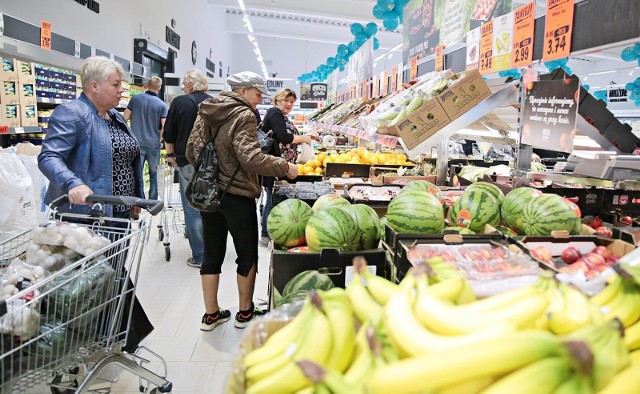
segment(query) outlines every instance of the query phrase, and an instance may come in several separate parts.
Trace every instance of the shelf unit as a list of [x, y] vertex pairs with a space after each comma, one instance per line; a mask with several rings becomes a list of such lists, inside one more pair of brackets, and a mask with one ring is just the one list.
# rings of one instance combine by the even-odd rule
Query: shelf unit
[[389, 135], [375, 134], [371, 135], [363, 129], [322, 123], [306, 121], [306, 126], [310, 127], [338, 132], [352, 136], [392, 148], [396, 146], [399, 139], [398, 137]]

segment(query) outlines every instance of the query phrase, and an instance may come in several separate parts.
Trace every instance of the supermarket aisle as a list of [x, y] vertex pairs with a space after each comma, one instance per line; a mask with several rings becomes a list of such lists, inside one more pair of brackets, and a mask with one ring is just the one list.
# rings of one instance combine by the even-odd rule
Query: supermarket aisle
[[[164, 249], [157, 236], [157, 227], [154, 222], [151, 227], [151, 237], [143, 255], [138, 284], [138, 295], [156, 330], [142, 343], [167, 360], [168, 379], [174, 383], [174, 393], [222, 393], [226, 379], [230, 371], [230, 360], [244, 331], [233, 327], [233, 319], [238, 309], [237, 302], [235, 254], [231, 237], [228, 240], [228, 250], [222, 273], [219, 293], [220, 305], [231, 310], [231, 320], [221, 325], [211, 332], [199, 331], [199, 325], [204, 309], [201, 293], [199, 270], [186, 265], [186, 259], [190, 254], [187, 240], [180, 234], [170, 234], [172, 257], [170, 263], [164, 260]], [[259, 264], [254, 301], [266, 300], [267, 290], [269, 251], [262, 246], [259, 250]], [[138, 377], [122, 371], [119, 381], [112, 388], [112, 393], [138, 393]], [[149, 368], [158, 372], [159, 363], [154, 363]]]

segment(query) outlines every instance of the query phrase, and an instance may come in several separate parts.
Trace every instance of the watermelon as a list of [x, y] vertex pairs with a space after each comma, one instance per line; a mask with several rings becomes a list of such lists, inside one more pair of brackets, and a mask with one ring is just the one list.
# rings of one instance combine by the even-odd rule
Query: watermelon
[[565, 198], [564, 199], [566, 203], [578, 218], [582, 218], [581, 211], [578, 205], [571, 201]]
[[356, 223], [353, 219], [350, 214], [339, 208], [332, 207], [319, 210], [312, 215], [307, 224], [305, 233], [308, 247], [313, 250], [319, 251], [325, 248], [335, 248], [344, 251], [357, 251], [360, 244], [360, 232]]
[[499, 232], [507, 236], [518, 236], [518, 233], [517, 233], [510, 228], [502, 226], [501, 226], [496, 229], [499, 231]]
[[307, 223], [313, 212], [310, 206], [302, 200], [296, 199], [287, 199], [273, 207], [267, 219], [267, 229], [269, 236], [276, 244], [288, 247], [293, 247], [301, 245], [306, 242], [305, 235], [305, 230]]
[[445, 203], [445, 198], [442, 192], [437, 186], [430, 182], [422, 180], [416, 180], [410, 182], [401, 189], [400, 194], [405, 192], [412, 191], [423, 191], [428, 193], [432, 195], [438, 199], [442, 205]]
[[316, 270], [307, 270], [301, 272], [288, 281], [282, 292], [282, 297], [284, 298], [295, 292], [301, 291], [305, 291], [307, 292], [314, 289], [328, 290], [336, 286], [328, 275], [323, 274]]
[[340, 208], [349, 213], [354, 220], [360, 232], [360, 237], [361, 241], [359, 246], [359, 250], [376, 249], [380, 240], [379, 235], [380, 222], [378, 216], [374, 209], [367, 205], [363, 204], [357, 204]]
[[450, 214], [451, 221], [458, 226], [468, 228], [475, 232], [483, 232], [485, 225], [489, 224], [495, 227], [500, 223], [500, 205], [497, 199], [489, 192], [482, 190], [471, 191], [467, 191], [456, 201], [451, 209]]
[[527, 204], [523, 211], [522, 221], [525, 235], [550, 235], [552, 231], [565, 230], [573, 234], [578, 233], [580, 228], [580, 220], [561, 196], [551, 194], [543, 194], [543, 195], [533, 199]]
[[274, 305], [276, 306], [280, 305], [282, 300], [282, 296], [278, 290], [276, 289], [278, 288], [273, 287], [273, 295]]
[[275, 296], [274, 299], [274, 303], [277, 307], [278, 306], [284, 305], [296, 302], [305, 300], [308, 296], [309, 290], [299, 290], [292, 292], [287, 295], [280, 298], [279, 302], [275, 303]]
[[519, 187], [508, 193], [501, 205], [501, 215], [508, 227], [512, 228], [520, 234], [524, 234], [524, 230], [522, 220], [522, 213], [525, 207], [532, 198], [542, 195], [542, 192], [536, 189], [529, 187]]
[[498, 200], [499, 204], [503, 202], [504, 196], [502, 190], [493, 184], [486, 182], [474, 182], [464, 190], [466, 191], [483, 190], [488, 192], [494, 196]]
[[412, 233], [438, 234], [444, 229], [444, 214], [442, 206], [436, 197], [430, 194], [419, 191], [408, 191], [400, 194], [391, 200], [387, 212], [387, 224], [392, 228], [399, 232]]
[[470, 235], [475, 234], [475, 232], [467, 228], [461, 227], [445, 227], [442, 232], [443, 233], [446, 231], [450, 231], [456, 232], [460, 234], [466, 234]]
[[318, 198], [313, 205], [312, 210], [316, 212], [323, 209], [331, 207], [340, 207], [350, 205], [350, 202], [343, 197], [336, 194], [327, 194]]

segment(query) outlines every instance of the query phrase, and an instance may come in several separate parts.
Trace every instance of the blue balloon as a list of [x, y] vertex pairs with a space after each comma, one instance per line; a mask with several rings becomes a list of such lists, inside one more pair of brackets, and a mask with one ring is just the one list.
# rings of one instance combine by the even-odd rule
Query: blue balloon
[[394, 19], [384, 19], [383, 24], [384, 27], [388, 30], [393, 31], [397, 29], [399, 25], [399, 22], [397, 17], [392, 18]]
[[583, 84], [582, 86], [585, 90], [589, 91], [590, 89], [590, 85], [586, 84]]
[[636, 86], [635, 84], [630, 82], [625, 85], [625, 89], [629, 91], [633, 91]]
[[350, 25], [350, 30], [353, 35], [356, 36], [359, 34], [363, 34], [364, 32], [364, 27], [362, 24], [358, 23], [354, 23]]
[[348, 46], [344, 44], [340, 44], [338, 47], [338, 52], [339, 56], [344, 57], [348, 56], [349, 54], [349, 50]]
[[327, 65], [331, 66], [329, 67], [334, 67], [336, 64], [336, 59], [334, 57], [330, 57], [328, 58], [327, 59]]
[[390, 11], [394, 9], [395, 5], [395, 0], [377, 0], [377, 4], [379, 8], [386, 11]]
[[384, 13], [387, 11], [382, 9], [376, 4], [373, 8], [372, 11], [373, 16], [377, 19], [383, 19]]
[[640, 77], [639, 77], [635, 79], [633, 83], [636, 85], [640, 86]]
[[640, 55], [640, 43], [636, 43], [635, 45], [634, 43], [634, 50], [639, 57]]
[[342, 64], [339, 68], [339, 71], [342, 72], [345, 70], [345, 66], [343, 65]]
[[380, 42], [379, 42], [378, 38], [374, 37], [373, 40], [373, 50], [378, 50], [380, 46]]
[[636, 60], [639, 56], [634, 50], [632, 47], [628, 47], [624, 48], [620, 55], [622, 60], [626, 62], [631, 62]]
[[572, 75], [573, 73], [572, 74], [572, 70], [571, 68], [567, 66], [562, 66], [564, 67], [561, 67], [567, 74]]
[[544, 63], [545, 67], [546, 67], [551, 71], [556, 70], [554, 69], [560, 68], [560, 66], [555, 59], [551, 61], [548, 61]]
[[636, 100], [635, 99], [634, 104], [635, 106], [640, 107], [640, 98]]
[[404, 23], [403, 22], [403, 9], [399, 7], [397, 7], [394, 9], [394, 13], [396, 14], [400, 24]]
[[374, 36], [378, 31], [378, 27], [376, 23], [374, 22], [369, 22], [365, 27], [364, 32], [367, 36], [368, 37]]
[[633, 93], [637, 94], [635, 95], [640, 95], [640, 87], [636, 86], [633, 90]]
[[565, 58], [556, 59], [555, 62], [559, 64], [561, 67], [567, 64], [568, 60], [569, 59], [565, 57]]
[[358, 47], [355, 42], [354, 43], [353, 41], [348, 44], [349, 51], [349, 55], [351, 55], [357, 51]]
[[508, 77], [509, 75], [509, 74], [506, 70], [504, 71], [499, 71], [499, 73], [498, 73], [500, 77]]
[[633, 92], [631, 92], [628, 97], [629, 100], [632, 101], [639, 99], [640, 99], [640, 95], [636, 94]]
[[358, 44], [356, 45], [360, 46], [369, 39], [368, 38], [365, 34], [359, 34], [355, 37], [354, 41]]

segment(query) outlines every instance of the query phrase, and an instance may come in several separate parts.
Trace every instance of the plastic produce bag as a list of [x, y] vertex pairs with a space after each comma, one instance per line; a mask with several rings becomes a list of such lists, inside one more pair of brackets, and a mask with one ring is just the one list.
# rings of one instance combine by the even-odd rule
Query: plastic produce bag
[[301, 145], [300, 143], [301, 149], [301, 153], [299, 157], [298, 161], [304, 163], [310, 160], [314, 160], [315, 158], [315, 154], [311, 145], [306, 143], [302, 143]]
[[16, 153], [8, 149], [0, 150], [0, 191], [0, 208], [0, 242], [10, 238], [34, 227], [37, 223], [35, 196], [33, 188], [33, 183], [28, 171]]
[[30, 242], [26, 251], [26, 262], [31, 265], [36, 265], [41, 267], [50, 272], [56, 272], [68, 263], [76, 261], [81, 257], [79, 254], [72, 250], [63, 246], [56, 246], [42, 245], [34, 242]]
[[49, 181], [39, 169], [37, 161], [37, 156], [40, 152], [41, 148], [30, 143], [22, 143], [17, 145], [16, 150], [17, 153], [31, 177], [33, 183], [33, 187], [35, 206], [38, 221], [43, 221], [46, 217], [47, 204], [44, 204], [44, 199], [49, 182]]
[[32, 232], [32, 241], [39, 244], [53, 246], [64, 246], [82, 255], [86, 256], [91, 255], [106, 246], [111, 242], [106, 238], [96, 234], [86, 227], [73, 223], [61, 222], [50, 220], [34, 228]]

